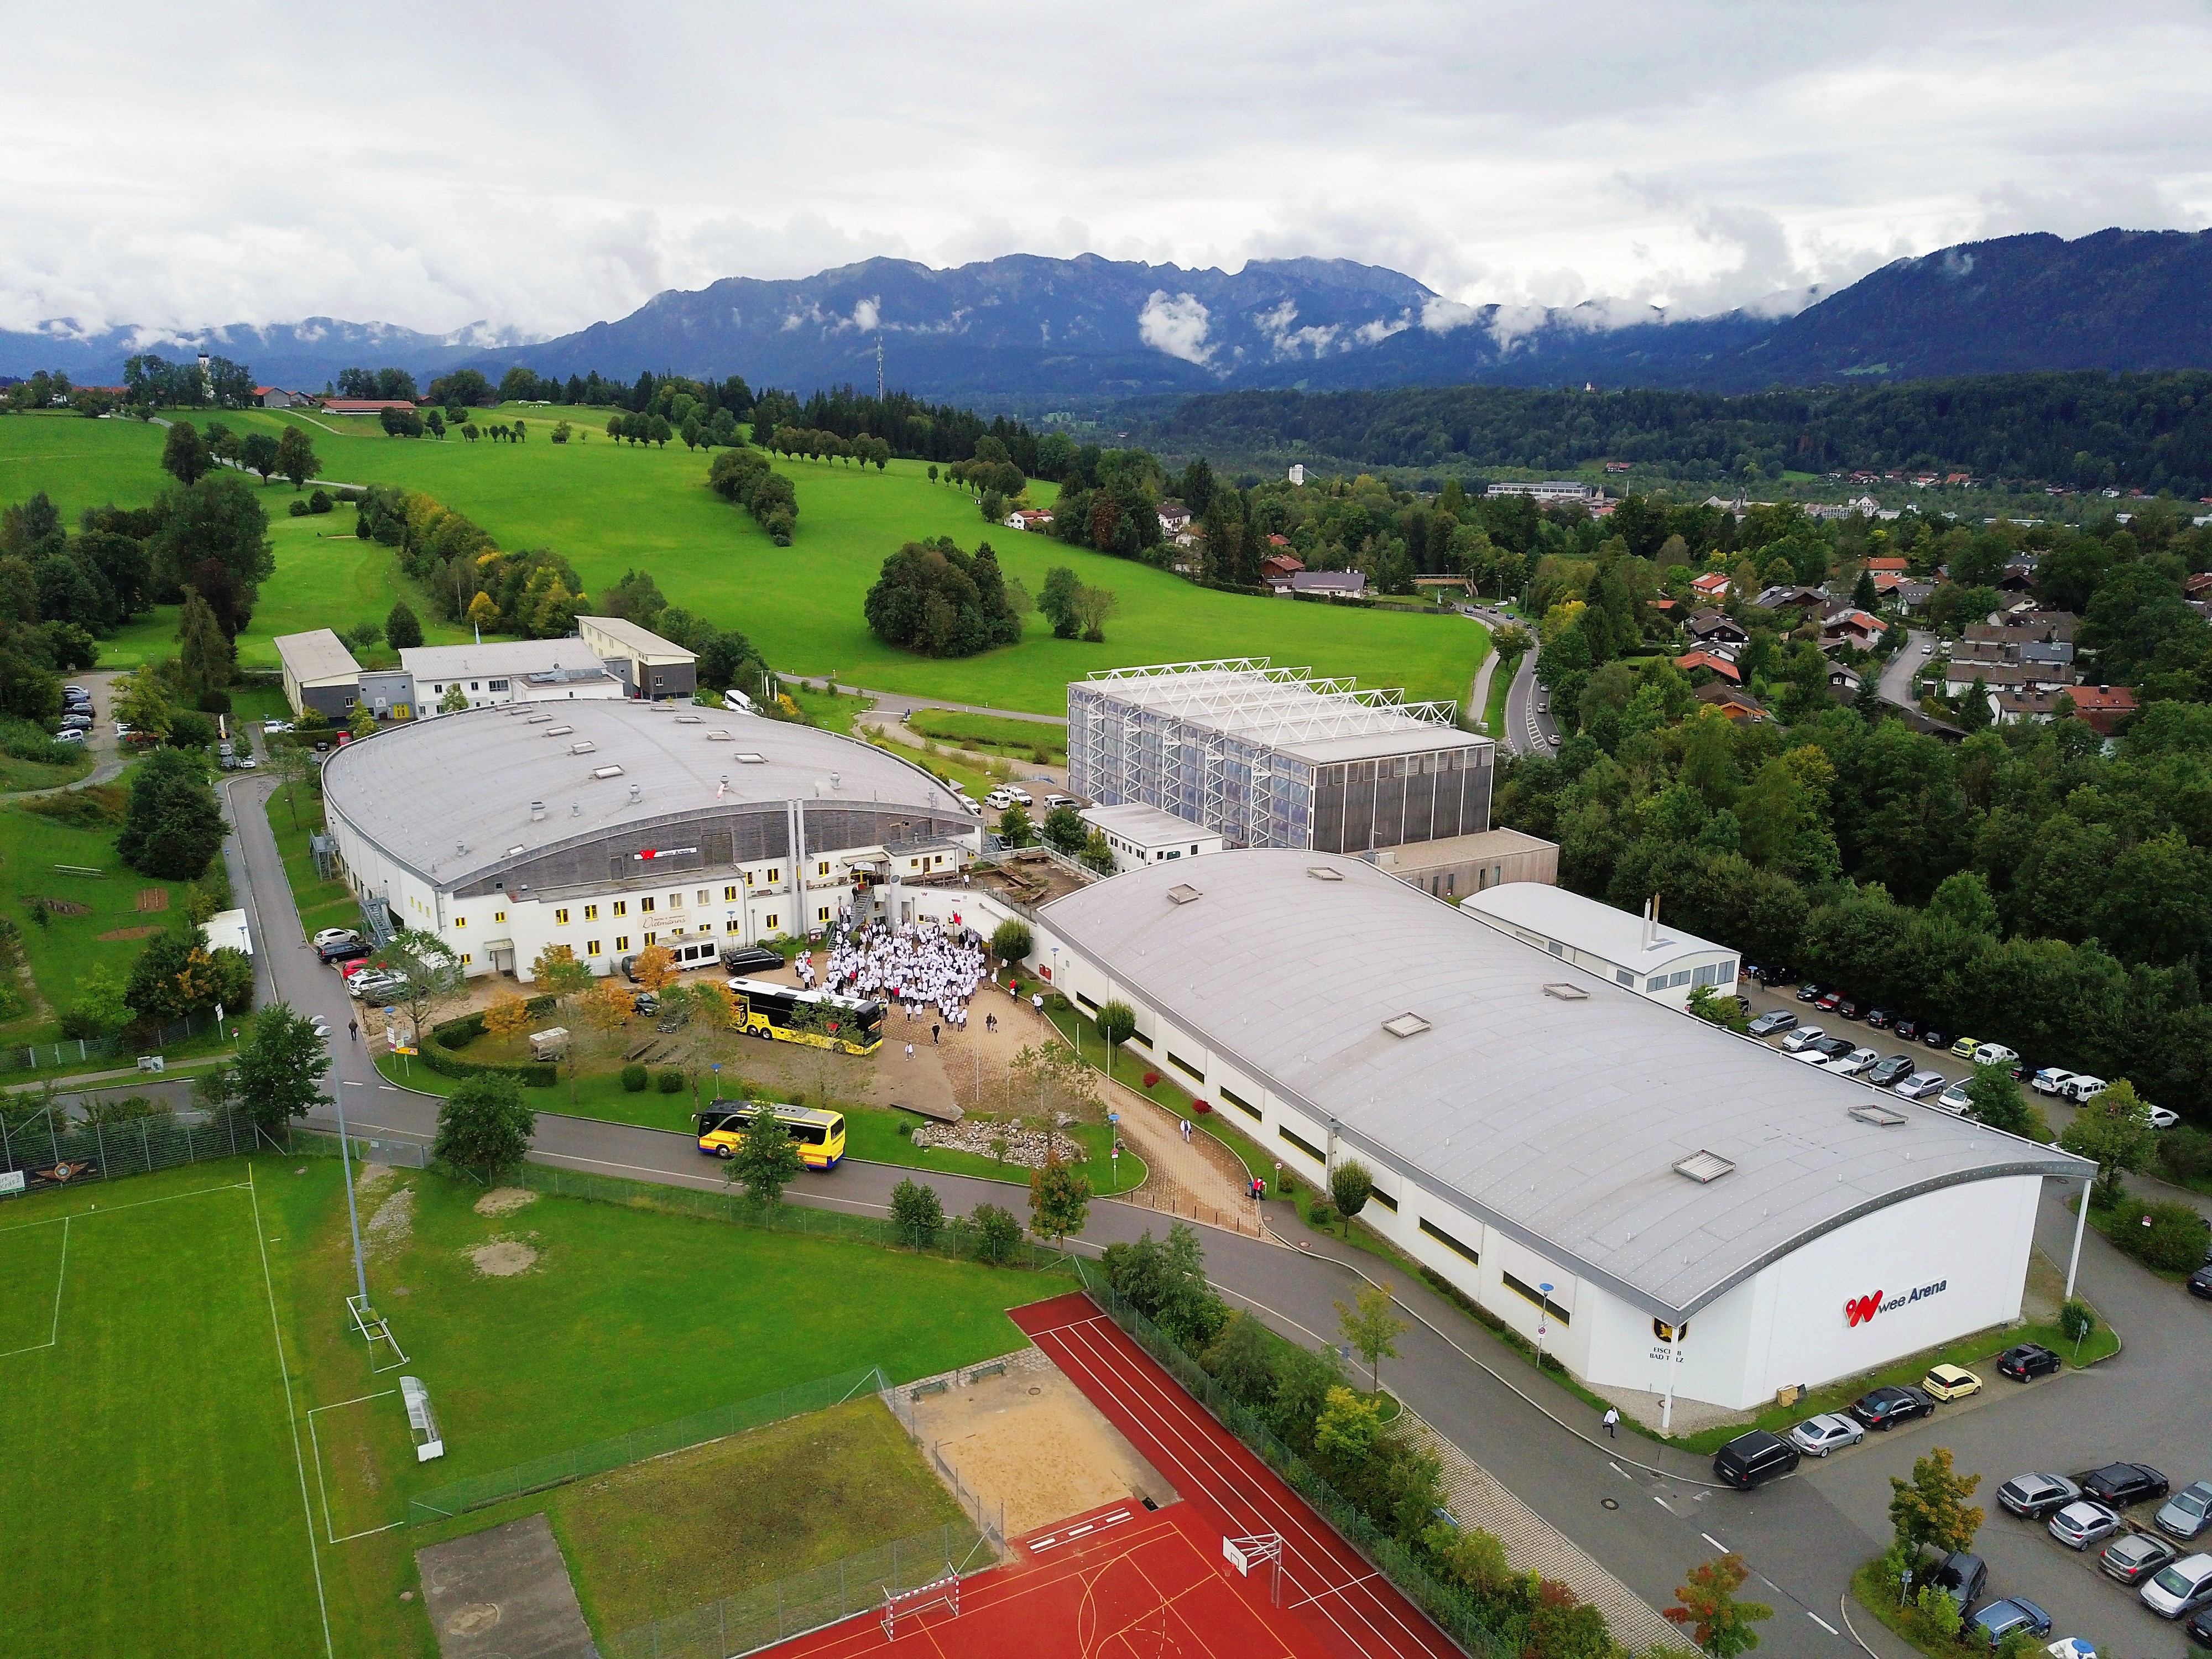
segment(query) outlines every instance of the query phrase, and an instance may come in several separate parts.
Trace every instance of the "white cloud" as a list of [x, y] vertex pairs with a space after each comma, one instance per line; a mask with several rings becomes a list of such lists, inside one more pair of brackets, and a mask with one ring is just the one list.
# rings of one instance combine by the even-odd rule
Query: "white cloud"
[[1195, 364], [1206, 365], [1213, 355], [1214, 348], [1206, 343], [1211, 321], [1207, 307], [1188, 292], [1170, 297], [1163, 290], [1153, 291], [1139, 313], [1139, 334], [1143, 343], [1170, 356]]
[[[216, 37], [190, 9], [119, 0], [106, 7], [9, 8], [11, 96], [0, 106], [0, 327], [61, 319], [173, 328], [328, 315], [444, 331], [476, 321], [544, 334], [625, 313], [660, 289], [735, 275], [791, 277], [882, 254], [941, 264], [1022, 251], [1237, 268], [1251, 257], [1340, 257], [1405, 270], [1443, 297], [1415, 313], [1422, 328], [1464, 326], [1481, 304], [1567, 307], [1604, 298], [1585, 321], [1797, 306], [1893, 258], [1985, 235], [2212, 223], [2212, 22], [2200, 0], [2136, 0], [2094, 17], [2060, 0], [1866, 0], [1844, 8], [1786, 0], [1753, 27], [1722, 0], [1593, 0], [1576, 27], [1607, 49], [1576, 58], [1572, 98], [1551, 76], [1498, 70], [1557, 52], [1557, 14], [1520, 0], [1228, 0], [1210, 9], [1127, 0], [1110, 13], [972, 0], [878, 11], [860, 30], [834, 8], [744, 9], [676, 0], [624, 8], [544, 0], [525, 27], [502, 9], [390, 0], [373, 10], [237, 0]], [[999, 46], [1018, 34], [1028, 61], [1085, 63], [1082, 77], [1006, 74]], [[1287, 356], [1340, 349], [1288, 319], [1269, 343]], [[1327, 109], [1327, 120], [1284, 121], [1285, 109]], [[1206, 350], [1179, 322], [1166, 337]]]

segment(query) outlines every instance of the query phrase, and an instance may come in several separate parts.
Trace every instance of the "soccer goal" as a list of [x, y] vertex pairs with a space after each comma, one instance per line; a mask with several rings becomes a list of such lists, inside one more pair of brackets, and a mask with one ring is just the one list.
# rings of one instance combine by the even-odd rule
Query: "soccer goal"
[[[376, 1311], [365, 1295], [349, 1295], [346, 1298], [347, 1308], [357, 1329], [369, 1346], [373, 1374], [395, 1370], [409, 1363], [408, 1357], [401, 1349], [386, 1319]], [[380, 1346], [389, 1349], [392, 1358], [380, 1358]]]
[[887, 1584], [884, 1588], [881, 1623], [888, 1640], [896, 1639], [896, 1624], [901, 1617], [912, 1618], [928, 1607], [942, 1602], [957, 1619], [960, 1609], [960, 1576], [948, 1563], [945, 1575], [921, 1586], [904, 1591], [893, 1591]]

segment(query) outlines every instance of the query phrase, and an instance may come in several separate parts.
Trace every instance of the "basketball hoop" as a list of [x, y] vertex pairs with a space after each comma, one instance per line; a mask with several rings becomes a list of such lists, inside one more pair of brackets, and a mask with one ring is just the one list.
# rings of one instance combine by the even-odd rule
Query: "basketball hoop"
[[1271, 1605], [1280, 1606], [1283, 1540], [1279, 1534], [1269, 1533], [1241, 1537], [1223, 1537], [1222, 1555], [1240, 1576], [1249, 1577], [1251, 1565], [1273, 1562], [1273, 1569], [1271, 1589]]

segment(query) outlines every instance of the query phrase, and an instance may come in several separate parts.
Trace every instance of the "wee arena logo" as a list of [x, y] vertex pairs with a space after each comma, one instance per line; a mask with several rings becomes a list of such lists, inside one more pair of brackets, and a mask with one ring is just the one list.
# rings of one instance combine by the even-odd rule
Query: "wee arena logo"
[[1843, 1305], [1848, 1328], [1854, 1328], [1871, 1321], [1877, 1313], [1898, 1309], [1942, 1292], [1948, 1288], [1948, 1280], [1936, 1282], [1885, 1300], [1883, 1292], [1878, 1290], [1870, 1296], [1846, 1298]]

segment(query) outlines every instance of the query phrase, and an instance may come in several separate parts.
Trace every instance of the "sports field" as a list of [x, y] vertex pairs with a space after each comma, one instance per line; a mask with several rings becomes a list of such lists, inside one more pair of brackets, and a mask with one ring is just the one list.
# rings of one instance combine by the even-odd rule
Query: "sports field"
[[[578, 424], [597, 434], [583, 443], [553, 446], [544, 410], [478, 411], [479, 422], [522, 416], [534, 434], [523, 445], [386, 439], [372, 423], [244, 410], [221, 416], [236, 431], [298, 422], [313, 437], [326, 478], [421, 488], [477, 520], [506, 548], [551, 547], [570, 558], [593, 592], [634, 568], [650, 570], [670, 600], [748, 633], [779, 671], [950, 700], [1047, 712], [1064, 710], [1066, 683], [1095, 669], [1216, 656], [1261, 656], [1427, 697], [1462, 699], [1488, 641], [1480, 625], [1456, 617], [1356, 611], [1211, 592], [1167, 573], [984, 523], [966, 492], [928, 483], [922, 463], [894, 461], [884, 474], [832, 462], [775, 461], [796, 482], [801, 508], [794, 544], [778, 550], [748, 517], [705, 489], [708, 453], [610, 444], [602, 415]], [[1054, 639], [1048, 624], [1031, 616], [1022, 644], [972, 659], [933, 661], [890, 649], [866, 629], [861, 604], [885, 556], [908, 539], [948, 534], [967, 547], [988, 538], [1034, 594], [1055, 563], [1121, 597], [1103, 646]], [[104, 500], [141, 505], [168, 482], [158, 468], [161, 428], [125, 421], [21, 416], [0, 420], [0, 502], [45, 489], [69, 515]], [[278, 535], [279, 572], [240, 651], [246, 662], [263, 661], [269, 634], [383, 619], [392, 582], [313, 538], [350, 522], [346, 514], [297, 521], [283, 518], [293, 491], [280, 483], [265, 492]], [[174, 623], [156, 618], [116, 643], [105, 661], [122, 666], [166, 643]], [[288, 554], [312, 567], [296, 581], [284, 568]]]
[[[236, 1159], [0, 1206], [0, 1465], [9, 1471], [0, 1532], [0, 1654], [433, 1656], [437, 1647], [422, 1607], [412, 1552], [422, 1543], [551, 1504], [543, 1496], [430, 1528], [401, 1528], [411, 1492], [872, 1363], [896, 1378], [931, 1374], [1022, 1345], [1005, 1311], [1046, 1287], [1036, 1276], [611, 1206], [547, 1198], [504, 1213], [479, 1213], [481, 1190], [419, 1171], [382, 1172], [358, 1192], [373, 1290], [439, 1412], [447, 1457], [417, 1466], [396, 1395], [343, 1316], [352, 1276], [338, 1165], [330, 1159]], [[656, 1529], [703, 1512], [706, 1493], [687, 1504], [648, 1505], [632, 1515], [620, 1558], [578, 1561], [575, 1576], [625, 1612], [674, 1596], [663, 1562], [681, 1540]], [[586, 1551], [607, 1522], [574, 1504]]]

